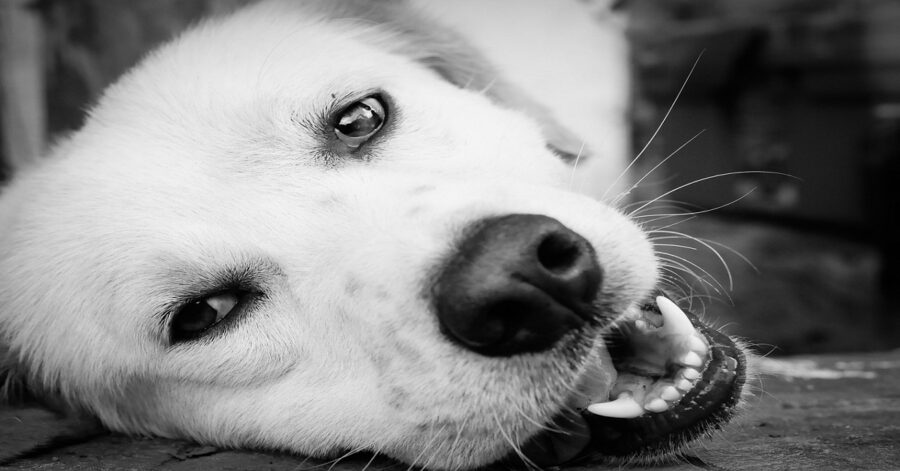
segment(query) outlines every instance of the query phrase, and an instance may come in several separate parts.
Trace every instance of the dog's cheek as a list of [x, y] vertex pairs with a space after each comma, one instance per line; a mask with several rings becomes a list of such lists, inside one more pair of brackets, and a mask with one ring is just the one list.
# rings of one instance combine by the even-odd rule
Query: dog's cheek
[[[333, 335], [348, 340], [350, 350], [334, 358], [350, 359], [366, 368], [355, 373], [356, 383], [366, 382], [366, 387], [344, 389], [359, 392], [359, 397], [345, 391], [345, 410], [357, 404], [368, 404], [357, 416], [357, 426], [370, 425], [368, 432], [395, 456], [412, 460], [421, 449], [435, 450], [437, 460], [439, 447], [453, 442], [457, 430], [482, 430], [484, 434], [467, 434], [462, 446], [477, 452], [468, 459], [479, 460], [506, 454], [509, 445], [496, 432], [497, 423], [526, 437], [535, 426], [507, 412], [511, 403], [530, 417], [547, 418], [551, 413], [548, 409], [566, 393], [561, 385], [532, 384], [527, 365], [500, 368], [480, 356], [460, 349], [443, 337], [431, 307], [429, 287], [436, 267], [451, 252], [459, 231], [475, 221], [494, 212], [516, 211], [516, 194], [487, 185], [466, 185], [454, 180], [379, 171], [347, 169], [333, 186], [348, 189], [341, 212], [333, 213], [323, 257], [316, 266], [323, 270], [313, 289], [326, 295], [319, 300], [333, 314], [325, 321], [334, 327]], [[397, 431], [400, 438], [378, 436], [386, 428]], [[548, 400], [536, 404], [530, 391], [536, 390]], [[482, 394], [472, 395], [471, 390], [484, 391], [486, 381], [492, 386]]]
[[136, 383], [125, 391], [128, 399], [121, 399], [98, 415], [111, 430], [129, 433], [141, 433], [173, 438], [186, 438], [227, 447], [277, 449], [313, 457], [327, 457], [340, 450], [357, 447], [362, 443], [354, 443], [353, 438], [360, 436], [360, 423], [369, 425], [366, 420], [355, 420], [346, 410], [347, 399], [338, 388], [302, 376], [293, 378], [288, 377], [276, 384], [265, 384], [254, 387], [230, 388], [191, 383]]

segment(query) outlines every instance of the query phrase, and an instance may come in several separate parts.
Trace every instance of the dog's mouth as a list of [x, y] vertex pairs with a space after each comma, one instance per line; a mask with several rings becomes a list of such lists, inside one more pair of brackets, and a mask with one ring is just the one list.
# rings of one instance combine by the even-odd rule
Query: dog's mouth
[[657, 457], [677, 451], [686, 443], [716, 428], [731, 417], [739, 400], [744, 380], [745, 358], [739, 347], [727, 336], [707, 326], [663, 296], [658, 296], [655, 301], [634, 310], [615, 323], [607, 339], [607, 347], [617, 372], [617, 379], [612, 388], [598, 388], [604, 392], [591, 391], [589, 384], [578, 391], [579, 399], [556, 417], [544, 432], [528, 441], [522, 448], [523, 455], [535, 465], [544, 466], [617, 457]]

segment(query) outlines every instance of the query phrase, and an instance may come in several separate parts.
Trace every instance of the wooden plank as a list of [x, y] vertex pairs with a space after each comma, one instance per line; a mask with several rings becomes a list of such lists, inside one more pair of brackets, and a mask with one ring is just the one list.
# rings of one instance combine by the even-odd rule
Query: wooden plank
[[780, 371], [770, 363], [764, 369], [779, 375], [766, 374], [755, 382], [760, 391], [744, 417], [708, 445], [695, 447], [697, 456], [724, 469], [733, 470], [900, 470], [900, 350], [889, 353], [846, 356], [799, 357], [780, 364]]
[[[740, 470], [900, 470], [900, 350], [888, 353], [799, 357], [760, 363], [765, 374], [750, 382], [757, 393], [737, 420], [708, 440], [698, 443], [685, 453], [687, 460], [654, 467], [655, 471]], [[70, 446], [42, 456], [13, 463], [8, 468], [22, 470], [155, 469], [166, 471], [194, 469], [265, 469], [269, 470], [330, 469], [337, 471], [361, 470], [369, 463], [370, 455], [356, 455], [343, 458], [336, 464], [283, 454], [246, 451], [219, 450], [182, 441], [126, 437], [112, 434], [82, 444]], [[32, 410], [10, 410], [0, 413], [0, 449], [10, 444], [3, 437], [13, 435], [23, 437], [29, 433], [40, 437], [38, 421], [51, 428], [60, 424], [54, 416]], [[376, 459], [369, 469], [406, 469], [385, 459]], [[575, 471], [622, 469], [616, 466], [571, 467]], [[9, 417], [17, 415], [30, 423], [27, 429]]]

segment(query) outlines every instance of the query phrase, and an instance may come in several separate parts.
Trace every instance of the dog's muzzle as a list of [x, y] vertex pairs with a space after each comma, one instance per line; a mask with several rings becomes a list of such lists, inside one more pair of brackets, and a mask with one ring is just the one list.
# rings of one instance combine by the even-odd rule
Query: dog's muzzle
[[[547, 466], [614, 456], [657, 456], [674, 451], [731, 418], [743, 389], [746, 361], [741, 349], [727, 336], [702, 324], [695, 315], [685, 312], [661, 294], [608, 326], [604, 337], [617, 374], [616, 384], [601, 391], [576, 391], [571, 402], [560, 405], [560, 412], [541, 433], [522, 445], [522, 452], [534, 465]], [[490, 357], [548, 350], [569, 333], [587, 325], [608, 325], [612, 319], [598, 319], [598, 296], [604, 275], [590, 242], [554, 219], [539, 215], [517, 214], [486, 219], [473, 226], [463, 237], [454, 256], [439, 271], [432, 293], [441, 328], [446, 337], [470, 350]]]
[[[746, 360], [744, 353], [729, 337], [703, 324], [695, 315], [684, 311], [660, 296], [656, 299], [663, 309], [652, 303], [644, 305], [638, 314], [615, 325], [606, 344], [619, 376], [607, 398], [595, 398], [579, 407], [564, 410], [552, 420], [552, 427], [525, 443], [522, 451], [535, 465], [548, 466], [577, 462], [605, 461], [614, 457], [656, 459], [678, 451], [688, 442], [710, 433], [732, 418], [738, 405], [745, 380]], [[699, 363], [684, 356], [675, 359], [656, 356], [669, 341], [666, 325], [674, 317], [692, 327], [693, 334], [707, 345]], [[658, 341], [661, 345], [646, 347], [647, 340]], [[684, 366], [685, 360], [693, 365]]]

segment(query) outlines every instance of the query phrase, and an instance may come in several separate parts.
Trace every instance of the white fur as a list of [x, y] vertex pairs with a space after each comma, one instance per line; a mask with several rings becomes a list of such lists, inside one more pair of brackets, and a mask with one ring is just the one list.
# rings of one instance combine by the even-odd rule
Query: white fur
[[[617, 211], [570, 190], [571, 169], [546, 149], [539, 123], [475, 90], [459, 88], [394, 47], [400, 39], [364, 22], [328, 20], [287, 2], [252, 7], [226, 19], [205, 23], [158, 51], [106, 92], [84, 127], [33, 168], [22, 170], [0, 198], [0, 331], [32, 388], [58, 394], [67, 402], [95, 414], [112, 430], [194, 439], [228, 446], [277, 448], [320, 457], [344, 449], [370, 449], [419, 465], [447, 468], [479, 466], [509, 453], [512, 448], [498, 428], [522, 442], [539, 428], [526, 417], [542, 423], [558, 412], [582, 371], [565, 368], [555, 350], [497, 360], [466, 351], [443, 339], [425, 292], [432, 272], [466, 226], [486, 216], [534, 212], [554, 217], [592, 242], [604, 271], [604, 292], [620, 311], [645, 296], [656, 283], [656, 261], [643, 233]], [[169, 346], [162, 312], [197, 283], [228, 267], [254, 270], [262, 281], [267, 297], [234, 329], [212, 339]], [[393, 125], [363, 159], [323, 153], [318, 124], [335, 101], [383, 89], [396, 104]], [[607, 359], [600, 343], [581, 366]]]

